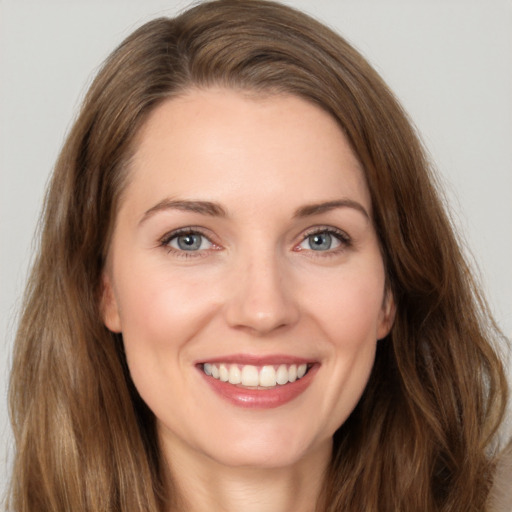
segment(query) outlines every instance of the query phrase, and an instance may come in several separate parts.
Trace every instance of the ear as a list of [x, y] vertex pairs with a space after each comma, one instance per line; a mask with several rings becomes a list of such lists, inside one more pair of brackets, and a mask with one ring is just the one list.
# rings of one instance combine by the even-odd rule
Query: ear
[[394, 298], [392, 294], [388, 287], [385, 293], [382, 306], [377, 333], [377, 339], [379, 340], [387, 336], [391, 330], [394, 322], [396, 311], [396, 307]]
[[103, 322], [108, 329], [113, 332], [118, 333], [122, 332], [120, 315], [119, 314], [119, 308], [112, 284], [112, 280], [108, 272], [104, 271], [102, 278], [102, 287], [100, 303], [100, 311]]

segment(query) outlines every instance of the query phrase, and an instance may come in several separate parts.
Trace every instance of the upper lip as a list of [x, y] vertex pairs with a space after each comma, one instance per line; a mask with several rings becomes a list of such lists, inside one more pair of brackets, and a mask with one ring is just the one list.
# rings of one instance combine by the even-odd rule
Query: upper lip
[[232, 354], [228, 355], [203, 359], [197, 362], [197, 364], [212, 363], [223, 363], [259, 366], [285, 364], [308, 364], [315, 363], [316, 360], [284, 354], [261, 355], [247, 354]]

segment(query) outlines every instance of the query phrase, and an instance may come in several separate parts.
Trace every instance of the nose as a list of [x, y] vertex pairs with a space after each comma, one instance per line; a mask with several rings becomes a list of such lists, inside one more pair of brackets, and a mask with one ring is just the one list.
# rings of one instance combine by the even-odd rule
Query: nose
[[298, 321], [300, 314], [296, 294], [294, 293], [292, 280], [288, 274], [275, 256], [270, 256], [266, 258], [254, 256], [239, 263], [238, 268], [231, 274], [229, 299], [226, 305], [225, 314], [227, 323], [233, 328], [244, 330], [254, 335], [263, 336], [279, 329], [292, 326]]

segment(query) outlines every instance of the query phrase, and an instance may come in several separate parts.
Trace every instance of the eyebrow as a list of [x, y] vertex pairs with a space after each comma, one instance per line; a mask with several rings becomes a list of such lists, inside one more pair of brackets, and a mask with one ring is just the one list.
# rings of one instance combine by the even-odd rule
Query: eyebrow
[[[227, 212], [220, 204], [208, 201], [192, 200], [177, 200], [166, 198], [147, 210], [142, 217], [139, 224], [143, 223], [158, 212], [169, 210], [177, 210], [191, 212], [214, 217], [227, 217]], [[367, 219], [371, 219], [366, 209], [359, 202], [349, 199], [340, 199], [306, 205], [299, 208], [294, 212], [293, 218], [303, 218], [324, 213], [339, 208], [351, 208], [362, 213]]]
[[175, 200], [168, 198], [166, 198], [155, 205], [145, 212], [140, 221], [139, 224], [141, 224], [154, 215], [159, 212], [169, 210], [177, 210], [197, 213], [214, 217], [226, 217], [227, 214], [224, 208], [218, 203], [208, 201], [190, 200]]
[[301, 207], [296, 210], [294, 214], [294, 218], [302, 218], [320, 214], [339, 208], [351, 208], [362, 213], [370, 221], [370, 215], [363, 205], [356, 201], [349, 199], [341, 199], [339, 200], [335, 200], [307, 205]]

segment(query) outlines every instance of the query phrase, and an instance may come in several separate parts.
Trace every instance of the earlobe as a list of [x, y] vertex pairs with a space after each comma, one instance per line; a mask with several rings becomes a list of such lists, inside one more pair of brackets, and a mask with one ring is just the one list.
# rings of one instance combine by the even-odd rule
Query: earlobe
[[384, 297], [378, 329], [377, 335], [377, 339], [379, 340], [387, 336], [391, 330], [394, 322], [396, 311], [396, 307], [393, 295], [390, 290], [387, 290]]
[[120, 318], [118, 305], [113, 288], [110, 276], [104, 271], [102, 279], [102, 287], [100, 305], [100, 311], [103, 322], [108, 329], [113, 332], [118, 333], [122, 332], [121, 322]]

